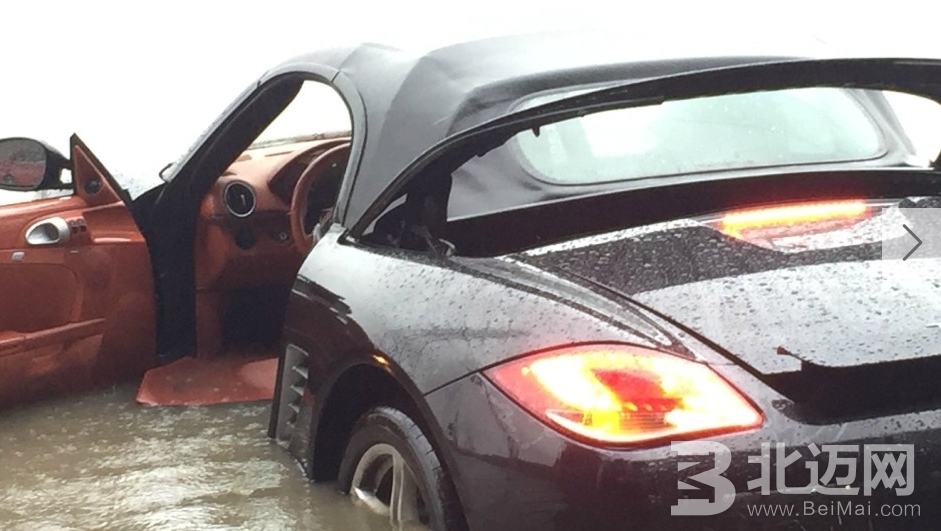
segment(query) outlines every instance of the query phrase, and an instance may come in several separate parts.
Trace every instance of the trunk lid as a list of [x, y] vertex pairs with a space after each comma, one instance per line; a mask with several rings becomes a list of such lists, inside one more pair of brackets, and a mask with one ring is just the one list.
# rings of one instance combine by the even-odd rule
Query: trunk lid
[[[841, 414], [854, 414], [880, 406], [906, 406], [934, 400], [941, 350], [941, 259], [931, 252], [906, 259], [882, 260], [883, 241], [913, 248], [916, 243], [902, 225], [913, 226], [901, 207], [941, 207], [939, 199], [895, 202], [861, 202], [835, 215], [776, 223], [767, 221], [769, 209], [753, 210], [751, 226], [734, 223], [741, 213], [672, 221], [571, 241], [518, 254], [519, 258], [544, 269], [565, 272], [622, 295], [662, 315], [713, 344], [785, 394], [795, 396], [821, 410], [839, 395]], [[886, 389], [886, 382], [899, 389]]]

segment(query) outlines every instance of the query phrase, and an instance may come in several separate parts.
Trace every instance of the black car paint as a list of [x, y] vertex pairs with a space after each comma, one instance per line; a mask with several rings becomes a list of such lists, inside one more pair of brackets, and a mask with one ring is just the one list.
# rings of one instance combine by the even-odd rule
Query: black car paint
[[474, 371], [512, 357], [562, 344], [593, 341], [621, 341], [660, 349], [685, 348], [659, 320], [622, 302], [609, 300], [571, 282], [539, 283], [519, 275], [511, 279], [497, 272], [500, 264], [471, 264], [461, 259], [436, 257], [388, 249], [360, 247], [338, 242], [339, 230], [332, 230], [312, 251], [299, 274], [288, 309], [284, 341], [321, 354], [311, 358], [319, 365], [310, 368], [312, 391], [320, 391], [320, 378], [327, 379], [354, 360], [378, 366], [371, 356], [381, 353], [397, 368], [392, 372], [414, 392], [414, 399]]
[[[294, 430], [295, 438], [287, 443], [312, 477], [320, 476], [312, 458], [318, 429], [318, 411], [327, 403], [334, 383], [353, 366], [368, 366], [389, 373], [408, 394], [413, 404], [424, 410], [423, 396], [477, 370], [517, 356], [564, 344], [598, 342], [629, 343], [672, 351], [679, 355], [708, 358], [718, 363], [728, 362], [674, 327], [624, 301], [603, 296], [571, 281], [552, 279], [541, 273], [529, 277], [510, 262], [436, 257], [390, 249], [355, 246], [337, 241], [343, 231], [335, 225], [311, 252], [301, 270], [288, 306], [283, 342], [309, 353], [307, 389], [298, 418], [310, 423]], [[276, 390], [269, 436], [274, 435], [280, 392]], [[285, 369], [282, 355], [279, 373]], [[429, 411], [420, 411], [428, 419]], [[388, 364], [379, 363], [377, 355]]]
[[[885, 362], [900, 356], [896, 350], [904, 345], [908, 357], [926, 357], [941, 352], [941, 334], [923, 335], [926, 325], [934, 323], [931, 289], [937, 289], [937, 263], [913, 262], [897, 274], [904, 275], [905, 286], [898, 285], [899, 278], [882, 278], [880, 241], [833, 248], [786, 253], [752, 244], [703, 225], [669, 228], [652, 225], [645, 234], [572, 249], [556, 251], [526, 258], [531, 262], [552, 269], [561, 269], [611, 288], [678, 321], [722, 345], [762, 373], [780, 372], [799, 360], [774, 354], [778, 346], [817, 364], [834, 367]], [[807, 335], [798, 331], [813, 329], [815, 334]]]
[[[939, 529], [941, 518], [937, 501], [941, 486], [941, 455], [936, 448], [941, 434], [941, 417], [934, 411], [815, 426], [795, 420], [778, 410], [789, 401], [770, 392], [762, 383], [738, 367], [717, 366], [719, 372], [747, 394], [758, 396], [767, 420], [755, 431], [709, 438], [725, 445], [732, 451], [732, 464], [724, 474], [737, 487], [737, 499], [727, 511], [715, 516], [671, 516], [670, 509], [679, 496], [678, 480], [686, 480], [690, 474], [712, 467], [706, 458], [703, 467], [679, 473], [678, 462], [687, 460], [672, 454], [669, 445], [643, 449], [598, 448], [567, 438], [527, 414], [482, 376], [474, 374], [425, 397], [445, 438], [442, 443], [455, 464], [451, 468], [470, 528], [498, 531], [575, 530], [609, 531], [663, 529], [830, 530], [834, 529], [873, 530]], [[764, 496], [748, 488], [748, 482], [759, 477], [759, 466], [748, 462], [747, 457], [761, 455], [761, 443], [786, 442], [790, 451], [823, 442], [845, 444], [888, 443], [916, 445], [916, 490], [912, 496], [852, 497], [855, 502], [872, 504], [874, 513], [883, 504], [920, 504], [922, 513], [916, 518], [899, 518], [831, 516], [760, 517], [748, 514], [747, 504], [775, 504], [832, 503], [835, 496], [776, 494]], [[805, 468], [793, 465], [786, 476], [787, 486], [805, 486], [810, 482]]]
[[[936, 319], [939, 265], [935, 260], [909, 262], [902, 267], [881, 261], [881, 241], [849, 241], [838, 247], [787, 252], [765, 248], [727, 235], [705, 224], [663, 225], [646, 225], [642, 233], [610, 238], [606, 241], [522, 256], [528, 263], [553, 271], [563, 271], [614, 292], [668, 318], [692, 334], [702, 337], [798, 403], [794, 413], [810, 421], [835, 421], [894, 412], [910, 412], [940, 407], [936, 383], [941, 371], [936, 358], [941, 349], [941, 337], [932, 326]], [[934, 198], [919, 201], [903, 200], [897, 204], [909, 208], [936, 208], [939, 202]], [[885, 385], [904, 381], [906, 385]]]
[[[343, 235], [389, 185], [431, 147], [443, 145], [454, 132], [500, 116], [517, 98], [538, 90], [657, 75], [754, 62], [760, 59], [729, 58], [592, 65], [590, 54], [557, 63], [558, 45], [541, 48], [525, 39], [453, 47], [420, 59], [375, 46], [329, 51], [300, 58], [271, 71], [239, 98], [173, 171], [154, 198], [147, 226], [161, 298], [161, 352], [172, 358], [192, 351], [192, 231], [198, 203], [214, 179], [288, 99], [292, 86], [305, 77], [333, 83], [350, 106], [354, 125], [353, 148], [338, 207], [338, 221], [307, 257], [289, 303], [283, 341], [310, 354], [309, 376], [289, 448], [314, 478], [320, 411], [329, 403], [332, 386], [353, 367], [368, 367], [390, 375], [407, 395], [416, 415], [454, 478], [471, 529], [573, 529], [688, 528], [689, 522], [667, 516], [677, 491], [676, 459], [665, 446], [640, 449], [601, 448], [568, 438], [523, 411], [479, 374], [482, 369], [517, 356], [570, 343], [611, 342], [645, 345], [704, 360], [755, 401], [767, 419], [759, 430], [720, 437], [740, 461], [730, 473], [740, 486], [747, 474], [741, 460], [765, 441], [785, 441], [793, 445], [825, 441], [913, 442], [919, 444], [920, 464], [933, 473], [918, 487], [927, 513], [939, 491], [937, 442], [941, 427], [937, 411], [912, 412], [830, 424], [812, 424], [788, 417], [789, 401], [708, 340], [596, 283], [587, 283], [565, 273], [530, 268], [517, 259], [443, 257], [367, 246]], [[584, 196], [530, 209], [522, 215], [543, 221], [581, 209], [594, 213], [602, 202], [661, 192], [688, 200], [679, 207], [648, 212], [637, 218], [602, 219], [589, 233], [621, 225], [650, 223], [702, 207], [691, 200], [699, 189], [726, 187], [733, 176], [752, 191], [737, 199], [730, 194], [711, 200], [718, 206], [780, 199], [772, 185], [762, 192], [759, 181], [773, 174], [787, 198], [815, 193], [795, 185], [808, 175], [790, 175], [785, 167], [755, 178], [754, 174], [718, 175], [708, 184], [688, 179], [661, 189]], [[479, 255], [501, 254], [573, 237], [579, 225], [565, 223], [545, 240], [538, 224], [526, 225], [515, 239], [493, 222], [518, 213], [505, 210], [481, 225], [494, 244], [478, 246]], [[932, 173], [862, 171], [857, 164], [833, 169], [831, 195], [858, 170], [864, 185], [885, 195], [892, 184], [937, 194], [939, 177]], [[768, 529], [809, 528], [832, 523], [800, 521], [768, 524]], [[742, 527], [741, 507], [722, 516], [719, 523]], [[484, 70], [493, 54], [502, 55], [499, 68]], [[281, 406], [277, 394], [273, 404], [272, 432]], [[919, 521], [925, 529], [939, 520], [926, 515]], [[902, 148], [890, 160], [897, 165], [909, 150]], [[388, 84], [372, 83], [376, 77], [391, 80]], [[465, 220], [464, 233], [477, 221]]]
[[[663, 349], [702, 358], [704, 350], [688, 351], [691, 335], [713, 340], [714, 330], [685, 330], [658, 316], [661, 312], [685, 325], [691, 315], [659, 310], [655, 295], [663, 290], [713, 280], [733, 285], [753, 273], [808, 270], [807, 275], [830, 276], [818, 266], [879, 260], [878, 246], [870, 245], [785, 255], [739, 241], [705, 227], [658, 232], [577, 249], [536, 255], [520, 254], [493, 258], [437, 257], [422, 253], [367, 246], [344, 241], [342, 227], [334, 226], [308, 257], [299, 274], [286, 321], [286, 341], [323, 350], [326, 361], [356, 355], [365, 360], [377, 352], [385, 355], [412, 381], [417, 392], [423, 394], [499, 362], [534, 351], [570, 343], [614, 341]], [[856, 177], [872, 174], [874, 184], [897, 176], [922, 177], [907, 190], [936, 193], [941, 185], [941, 177], [931, 172], [872, 170], [858, 173]], [[750, 357], [745, 343], [736, 342], [723, 351], [734, 353], [732, 360], [759, 367], [775, 367], [773, 354], [765, 365], [760, 357]], [[850, 365], [859, 358], [839, 358], [835, 352], [823, 364]], [[330, 361], [311, 374], [330, 373]], [[777, 175], [779, 182], [803, 176]], [[728, 363], [729, 359], [712, 357], [709, 362]], [[899, 292], [900, 299], [913, 295]], [[873, 190], [891, 193], [881, 187]]]
[[[918, 525], [932, 523], [930, 496], [938, 492], [938, 411], [924, 408], [859, 419], [806, 419], [792, 399], [776, 391], [740, 361], [739, 353], [716, 346], [710, 338], [632, 302], [628, 295], [584, 278], [593, 273], [599, 258], [593, 252], [500, 257], [442, 257], [384, 248], [370, 248], [343, 240], [341, 227], [333, 227], [329, 236], [314, 249], [301, 271], [302, 285], [290, 303], [284, 340], [311, 352], [309, 392], [300, 415], [305, 431], [288, 444], [311, 476], [318, 477], [312, 457], [317, 433], [317, 409], [329, 399], [332, 383], [352, 365], [367, 365], [387, 372], [406, 389], [455, 479], [472, 529], [582, 529], [586, 521], [600, 529], [622, 529], [621, 516], [643, 527], [683, 528], [687, 524], [667, 517], [676, 495], [676, 460], [665, 448], [642, 450], [600, 449], [569, 439], [531, 417], [490, 384], [479, 372], [493, 364], [544, 348], [576, 342], [613, 342], [645, 345], [704, 360], [757, 402], [767, 421], [757, 433], [722, 436], [738, 459], [760, 452], [760, 442], [782, 441], [792, 445], [827, 442], [918, 442], [920, 475], [932, 474], [919, 484], [918, 496], [904, 502], [922, 501], [925, 512]], [[804, 181], [825, 178], [836, 198], [846, 191], [890, 198], [899, 191], [932, 195], [941, 190], [941, 177], [931, 170], [862, 170], [775, 175], [781, 189], [809, 193]], [[789, 258], [730, 246], [727, 259], [741, 259], [755, 271], [878, 258], [871, 247], [857, 252], [830, 251]], [[603, 276], [636, 283], [629, 294], [716, 277], [724, 272], [706, 267], [689, 275], [632, 276], [606, 270]], [[688, 234], [693, 243], [729, 243], [708, 229]], [[754, 477], [754, 469], [741, 462], [729, 475], [740, 482]], [[730, 524], [742, 518], [742, 506], [716, 519], [716, 525]], [[496, 511], [500, 501], [535, 508], [527, 512]], [[758, 185], [739, 199], [742, 205], [761, 203]], [[605, 195], [579, 199], [590, 212], [590, 203], [607, 200]], [[617, 501], [638, 496], [650, 502], [637, 506]], [[499, 452], [477, 448], [495, 444], [506, 445]], [[827, 186], [822, 186], [816, 195], [796, 196], [826, 198]], [[388, 368], [374, 360], [375, 353], [391, 362]], [[778, 500], [761, 499], [762, 503], [795, 501], [788, 496]], [[659, 245], [668, 261], [673, 248]], [[649, 221], [670, 219], [665, 211]], [[721, 189], [721, 181], [701, 185]], [[642, 248], [646, 241], [628, 241]], [[800, 521], [809, 530], [817, 524]]]
[[[285, 341], [311, 350], [309, 393], [299, 416], [305, 420], [304, 429], [289, 446], [314, 477], [311, 442], [316, 439], [316, 409], [328, 400], [331, 384], [353, 365], [368, 365], [387, 372], [407, 390], [454, 479], [471, 529], [503, 530], [630, 529], [688, 529], [691, 521], [670, 516], [670, 506], [677, 502], [678, 458], [664, 445], [645, 448], [602, 448], [564, 436], [526, 413], [479, 372], [500, 361], [543, 348], [574, 342], [617, 342], [641, 344], [704, 360], [758, 404], [766, 419], [759, 430], [713, 438], [733, 450], [733, 465], [726, 474], [740, 490], [734, 507], [720, 516], [697, 519], [695, 525], [729, 529], [747, 522], [750, 529], [830, 529], [832, 519], [763, 520], [746, 515], [745, 503], [824, 503], [827, 499], [786, 495], [763, 497], [747, 490], [747, 481], [757, 477], [757, 466], [747, 463], [747, 455], [759, 455], [761, 442], [786, 442], [791, 448], [816, 443], [889, 443], [917, 445], [917, 495], [904, 498], [866, 498], [867, 503], [921, 503], [923, 514], [916, 520], [874, 520], [872, 529], [932, 529], [938, 519], [934, 502], [941, 488], [940, 416], [936, 410], [910, 411], [853, 420], [810, 422], [795, 414], [794, 403], [737, 362], [737, 355], [712, 348], [694, 331], [687, 333], [595, 283], [587, 283], [531, 258], [438, 258], [387, 249], [366, 249], [339, 242], [337, 228], [313, 251], [304, 268], [289, 310]], [[807, 484], [803, 468], [793, 467], [786, 479], [789, 486]], [[868, 520], [846, 518], [846, 529], [870, 529]], [[391, 362], [389, 368], [374, 361], [376, 353]], [[505, 507], [525, 507], [526, 511], [512, 511]], [[454, 350], [468, 344], [473, 350]], [[488, 304], [474, 304], [479, 297]]]

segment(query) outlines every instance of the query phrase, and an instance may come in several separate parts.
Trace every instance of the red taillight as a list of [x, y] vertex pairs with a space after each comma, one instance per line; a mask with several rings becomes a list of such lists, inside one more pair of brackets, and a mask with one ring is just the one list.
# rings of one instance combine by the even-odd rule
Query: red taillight
[[734, 388], [706, 365], [681, 357], [635, 346], [619, 345], [587, 345], [556, 350], [521, 358], [486, 371], [487, 377], [528, 411], [552, 426], [598, 442], [617, 444], [637, 443], [677, 436], [735, 431], [758, 427], [763, 416]]
[[798, 234], [803, 234], [827, 231], [851, 225], [869, 214], [869, 205], [863, 200], [848, 200], [842, 201], [802, 203], [729, 212], [723, 215], [720, 221], [721, 230], [724, 234], [740, 239], [777, 237]]

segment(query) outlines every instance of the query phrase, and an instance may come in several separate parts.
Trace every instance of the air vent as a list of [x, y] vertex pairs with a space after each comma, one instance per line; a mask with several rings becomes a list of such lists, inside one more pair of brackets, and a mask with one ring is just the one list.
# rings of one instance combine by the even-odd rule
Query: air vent
[[275, 432], [275, 439], [284, 444], [290, 444], [298, 421], [306, 420], [299, 417], [301, 410], [301, 401], [304, 396], [308, 380], [308, 353], [290, 343], [286, 348], [281, 381], [281, 390]]
[[256, 205], [256, 196], [253, 188], [247, 184], [239, 181], [229, 183], [224, 189], [223, 194], [223, 201], [228, 211], [235, 217], [244, 218], [249, 216], [254, 212]]

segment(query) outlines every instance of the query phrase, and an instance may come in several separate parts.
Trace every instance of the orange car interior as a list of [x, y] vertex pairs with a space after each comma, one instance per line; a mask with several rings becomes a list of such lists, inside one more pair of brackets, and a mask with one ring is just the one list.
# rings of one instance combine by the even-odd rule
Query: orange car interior
[[[75, 392], [139, 377], [156, 365], [156, 324], [153, 274], [148, 247], [128, 207], [129, 198], [79, 138], [73, 136], [71, 148], [73, 195], [0, 206], [0, 389], [0, 408], [54, 395]], [[230, 358], [274, 357], [290, 290], [303, 260], [316, 241], [312, 234], [319, 224], [327, 223], [337, 197], [349, 153], [349, 138], [332, 138], [248, 150], [221, 175], [203, 199], [195, 231], [195, 260], [197, 335], [196, 363], [215, 359], [214, 364], [197, 366], [214, 377]], [[205, 403], [205, 378], [193, 378], [194, 367], [165, 367], [149, 372], [141, 389], [152, 403]], [[227, 373], [243, 373], [243, 395], [260, 399], [271, 393], [272, 367], [239, 361]], [[176, 387], [183, 380], [200, 380], [193, 399]], [[231, 392], [212, 400], [224, 401]], [[177, 378], [182, 371], [190, 376]]]
[[0, 207], [0, 355], [0, 407], [68, 391], [74, 391], [138, 376], [155, 363], [155, 328], [153, 278], [147, 246], [113, 180], [81, 140], [73, 136], [71, 144], [73, 195]]
[[314, 242], [311, 234], [318, 222], [324, 221], [335, 204], [349, 152], [348, 138], [341, 138], [250, 149], [240, 156], [215, 183], [202, 202], [196, 228], [195, 258], [197, 336], [197, 359], [208, 359], [236, 355], [273, 356], [279, 339], [288, 297], [299, 268]]

